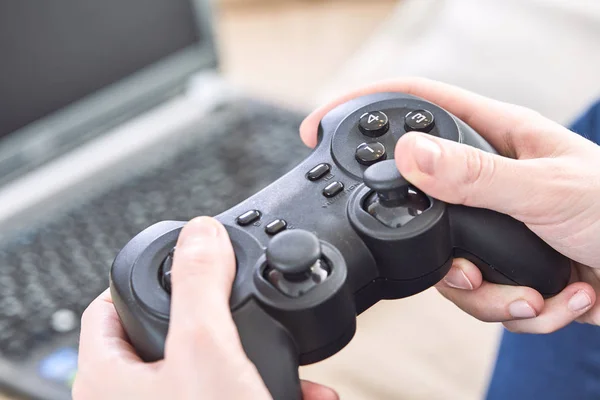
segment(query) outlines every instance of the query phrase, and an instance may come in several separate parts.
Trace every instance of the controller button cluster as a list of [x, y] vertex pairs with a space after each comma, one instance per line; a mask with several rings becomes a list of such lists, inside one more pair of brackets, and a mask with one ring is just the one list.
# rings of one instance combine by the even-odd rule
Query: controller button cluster
[[425, 110], [415, 110], [408, 113], [405, 117], [405, 129], [408, 131], [418, 131], [427, 133], [433, 128], [434, 124], [434, 118], [433, 114], [429, 111]]
[[361, 164], [368, 166], [373, 164], [379, 161], [385, 160], [387, 156], [385, 147], [382, 143], [378, 142], [371, 143], [361, 143], [356, 149], [355, 156], [357, 161]]
[[274, 235], [286, 229], [288, 225], [286, 221], [282, 219], [276, 219], [267, 224], [265, 228], [265, 232], [270, 235]]
[[329, 184], [324, 188], [322, 193], [325, 197], [330, 198], [335, 196], [341, 192], [344, 188], [344, 184], [341, 182], [337, 181]]
[[360, 117], [359, 124], [359, 130], [365, 135], [371, 137], [378, 137], [384, 134], [388, 131], [389, 127], [389, 122], [388, 118], [386, 114], [380, 111], [374, 111], [365, 113]]
[[310, 170], [308, 172], [306, 176], [308, 180], [312, 181], [316, 181], [322, 178], [327, 175], [330, 171], [332, 167], [328, 164], [326, 163], [322, 163], [317, 165]]
[[261, 215], [260, 211], [256, 210], [250, 210], [246, 212], [237, 217], [236, 220], [237, 224], [241, 226], [246, 226], [258, 220], [261, 216]]

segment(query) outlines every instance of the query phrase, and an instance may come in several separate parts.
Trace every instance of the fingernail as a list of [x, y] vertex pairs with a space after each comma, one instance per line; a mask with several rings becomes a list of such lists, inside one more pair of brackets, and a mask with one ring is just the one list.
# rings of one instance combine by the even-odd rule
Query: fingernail
[[461, 269], [453, 267], [443, 279], [446, 284], [451, 287], [454, 288], [466, 290], [473, 290], [473, 286], [469, 280], [466, 275]]
[[193, 246], [203, 239], [203, 238], [214, 237], [218, 236], [219, 228], [216, 221], [208, 217], [200, 217], [192, 220], [183, 228], [183, 235], [181, 238], [181, 242], [177, 247]]
[[585, 291], [581, 290], [574, 294], [571, 298], [568, 303], [568, 307], [571, 311], [576, 312], [582, 311], [587, 308], [591, 305], [591, 299]]
[[441, 154], [441, 149], [437, 143], [421, 135], [415, 138], [414, 151], [414, 156], [417, 166], [421, 172], [430, 175], [434, 174], [437, 161]]
[[519, 300], [512, 302], [509, 306], [509, 312], [512, 317], [516, 319], [523, 319], [532, 318], [536, 317], [536, 311], [529, 305], [527, 301], [523, 300]]

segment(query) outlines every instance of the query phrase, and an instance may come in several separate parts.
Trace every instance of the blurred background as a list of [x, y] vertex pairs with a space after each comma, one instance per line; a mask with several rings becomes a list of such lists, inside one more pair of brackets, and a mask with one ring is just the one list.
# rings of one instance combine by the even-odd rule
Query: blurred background
[[[585, 0], [217, 0], [210, 12], [201, 7], [200, 25], [211, 19], [218, 62], [202, 64], [218, 80], [197, 77], [171, 91], [154, 88], [169, 95], [123, 115], [110, 114], [110, 122], [83, 129], [87, 107], [133, 100], [145, 79], [128, 80], [128, 90], [81, 92], [80, 98], [99, 95], [81, 106], [76, 95], [64, 104], [66, 111], [49, 119], [41, 112], [18, 129], [2, 131], [0, 143], [0, 220], [0, 372], [1, 398], [66, 399], [76, 366], [76, 341], [80, 312], [107, 284], [107, 271], [116, 253], [134, 234], [160, 219], [186, 219], [199, 214], [215, 214], [237, 203], [289, 170], [308, 154], [297, 138], [297, 128], [306, 112], [344, 92], [374, 81], [409, 75], [424, 76], [449, 82], [498, 99], [530, 107], [566, 125], [600, 94], [600, 2]], [[301, 377], [335, 387], [344, 399], [482, 399], [492, 369], [501, 327], [469, 318], [432, 289], [411, 298], [380, 303], [359, 317], [357, 335], [347, 347], [328, 360], [301, 368]], [[46, 93], [13, 82], [32, 80], [34, 58], [19, 58], [37, 44], [29, 40], [45, 19], [59, 20], [48, 4], [40, 14], [38, 5], [0, 0], [0, 126]], [[130, 17], [139, 30], [151, 23], [141, 18], [154, 6], [158, 16], [184, 16], [192, 12], [189, 6], [173, 11], [164, 3], [127, 1], [97, 6], [114, 8], [102, 29], [111, 30], [118, 24], [130, 25], [118, 7], [140, 7]], [[77, 78], [91, 77], [91, 73], [64, 75], [45, 87], [49, 97]], [[38, 73], [40, 79], [60, 70], [51, 54], [36, 60], [48, 74]], [[174, 63], [160, 70], [160, 79], [185, 72]], [[90, 3], [59, 0], [54, 6], [67, 8]], [[118, 49], [116, 39], [107, 49]]]

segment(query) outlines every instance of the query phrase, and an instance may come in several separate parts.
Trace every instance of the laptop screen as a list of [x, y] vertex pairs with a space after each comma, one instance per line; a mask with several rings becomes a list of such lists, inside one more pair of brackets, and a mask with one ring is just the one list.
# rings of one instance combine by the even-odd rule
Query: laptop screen
[[0, 138], [64, 107], [151, 64], [193, 44], [200, 40], [191, 0], [64, 0], [42, 1], [19, 0], [0, 2]]

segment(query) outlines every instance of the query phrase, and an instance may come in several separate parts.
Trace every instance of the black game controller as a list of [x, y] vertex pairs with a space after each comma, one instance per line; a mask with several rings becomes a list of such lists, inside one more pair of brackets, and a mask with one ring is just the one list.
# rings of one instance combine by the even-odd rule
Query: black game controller
[[[547, 297], [557, 294], [567, 285], [570, 275], [570, 261], [550, 247], [517, 220], [493, 211], [443, 203], [426, 195], [403, 179], [392, 160], [396, 142], [406, 131], [420, 131], [473, 146], [488, 152], [496, 151], [469, 126], [434, 104], [412, 96], [396, 93], [383, 93], [358, 98], [337, 107], [324, 117], [319, 128], [319, 143], [311, 155], [293, 170], [254, 196], [216, 217], [226, 228], [232, 241], [237, 261], [237, 272], [230, 301], [231, 311], [247, 355], [257, 368], [274, 399], [301, 399], [298, 366], [323, 360], [341, 350], [354, 336], [357, 315], [381, 300], [407, 297], [429, 288], [445, 276], [454, 257], [466, 257], [480, 268], [485, 279], [494, 283], [532, 287]], [[111, 289], [114, 303], [128, 336], [141, 357], [148, 362], [162, 358], [169, 322], [170, 296], [170, 272], [173, 248], [184, 222], [165, 221], [157, 223], [135, 236], [116, 257], [111, 272]]]

